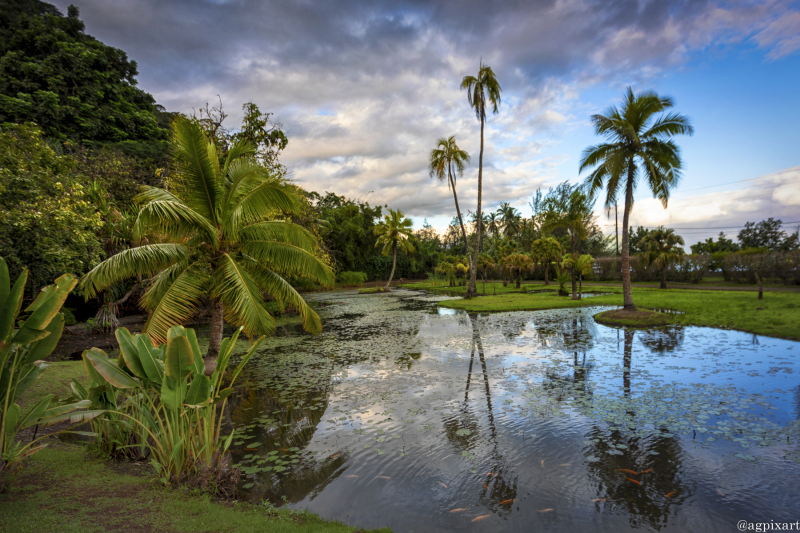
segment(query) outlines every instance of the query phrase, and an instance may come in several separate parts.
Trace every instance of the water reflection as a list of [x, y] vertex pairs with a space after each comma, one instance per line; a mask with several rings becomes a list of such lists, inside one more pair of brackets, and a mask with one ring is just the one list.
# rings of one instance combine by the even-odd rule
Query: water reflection
[[400, 290], [388, 295], [362, 296], [344, 292], [320, 295], [332, 304], [323, 308], [326, 328], [324, 335], [274, 339], [255, 364], [232, 405], [231, 422], [237, 429], [233, 452], [246, 473], [242, 486], [245, 498], [291, 504], [362, 527], [390, 526], [396, 531], [451, 531], [482, 528], [494, 531], [566, 530], [613, 531], [624, 529], [730, 531], [732, 518], [782, 517], [800, 495], [794, 480], [800, 472], [800, 383], [794, 371], [798, 344], [761, 337], [757, 346], [747, 334], [703, 328], [679, 328], [649, 331], [618, 330], [596, 325], [591, 315], [599, 309], [486, 315], [439, 314], [434, 297]]

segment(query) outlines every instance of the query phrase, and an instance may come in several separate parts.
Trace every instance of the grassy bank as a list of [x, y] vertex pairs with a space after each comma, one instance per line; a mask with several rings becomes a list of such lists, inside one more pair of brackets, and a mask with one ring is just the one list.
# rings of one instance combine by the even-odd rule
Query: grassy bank
[[[764, 300], [757, 300], [755, 293], [736, 291], [669, 290], [638, 288], [634, 287], [633, 294], [636, 305], [643, 308], [677, 310], [685, 313], [670, 315], [674, 324], [693, 325], [730, 328], [753, 333], [800, 340], [800, 294], [792, 292], [775, 292], [765, 293]], [[617, 287], [605, 287], [601, 290], [614, 293], [584, 299], [577, 301], [551, 293], [527, 294], [515, 293], [441, 302], [441, 306], [479, 313], [488, 312], [553, 309], [605, 305], [623, 305], [621, 290]]]
[[136, 466], [129, 463], [108, 463], [91, 456], [83, 446], [62, 444], [36, 454], [20, 472], [17, 486], [0, 495], [0, 531], [8, 533], [27, 533], [57, 531], [61, 533], [144, 532], [184, 532], [291, 533], [346, 532], [361, 531], [340, 523], [324, 521], [310, 513], [278, 509], [261, 505], [221, 503], [212, 501], [208, 496], [159, 487], [149, 473], [149, 466]]

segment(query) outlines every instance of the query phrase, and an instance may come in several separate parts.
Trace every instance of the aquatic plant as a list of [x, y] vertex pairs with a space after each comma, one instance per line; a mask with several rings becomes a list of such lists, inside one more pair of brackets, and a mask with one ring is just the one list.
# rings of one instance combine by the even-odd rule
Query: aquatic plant
[[[167, 343], [156, 349], [145, 334], [132, 335], [125, 327], [116, 330], [121, 352], [116, 362], [112, 360], [101, 349], [93, 348], [83, 353], [84, 366], [93, 383], [89, 389], [84, 389], [74, 380], [72, 386], [77, 397], [91, 397], [107, 391], [123, 394], [122, 409], [108, 411], [106, 420], [137, 435], [126, 439], [135, 443], [123, 445], [149, 449], [152, 464], [163, 484], [188, 482], [201, 487], [213, 486], [215, 490], [229, 496], [234, 494], [239, 471], [231, 467], [228, 452], [234, 434], [222, 436], [222, 415], [236, 379], [265, 337], [258, 338], [243, 356], [228, 381], [223, 378], [242, 327], [230, 338], [223, 340], [212, 372], [207, 372], [194, 330], [175, 325], [169, 329]], [[127, 421], [124, 426], [110, 414]]]

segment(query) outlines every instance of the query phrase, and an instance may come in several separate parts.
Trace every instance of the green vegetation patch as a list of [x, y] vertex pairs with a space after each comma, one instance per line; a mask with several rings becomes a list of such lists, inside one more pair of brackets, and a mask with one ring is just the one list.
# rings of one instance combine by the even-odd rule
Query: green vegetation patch
[[69, 385], [74, 378], [84, 385], [88, 385], [89, 381], [81, 361], [67, 361], [63, 362], [47, 362], [48, 366], [39, 378], [31, 384], [27, 391], [19, 398], [18, 403], [24, 413], [43, 397], [49, 394], [53, 394], [63, 398], [70, 394]]
[[594, 314], [595, 321], [606, 326], [644, 328], [662, 327], [674, 323], [673, 318], [669, 315], [648, 310], [638, 309], [630, 311], [622, 309], [617, 309]]
[[308, 512], [275, 508], [271, 506], [216, 502], [206, 495], [160, 487], [152, 480], [150, 466], [127, 463], [107, 463], [90, 455], [84, 447], [73, 445], [58, 445], [36, 454], [19, 473], [17, 486], [0, 495], [0, 530], [9, 533], [56, 531], [63, 533], [99, 533], [131, 530], [133, 523], [136, 531], [207, 532], [235, 531], [239, 533], [255, 532], [286, 533], [351, 532], [358, 529], [336, 522], [327, 522]]
[[[800, 340], [800, 294], [793, 292], [766, 292], [763, 300], [758, 300], [755, 291], [720, 291], [653, 289], [633, 287], [634, 302], [638, 308], [654, 310], [669, 310], [671, 322], [676, 324], [728, 328], [759, 334], [795, 340]], [[578, 300], [552, 295], [548, 293], [510, 294], [440, 302], [441, 306], [478, 313], [550, 309], [609, 305], [623, 306], [621, 287], [610, 287], [602, 289], [612, 294], [603, 294]]]
[[359, 290], [359, 294], [371, 294], [376, 293], [391, 292], [388, 290], [383, 289], [385, 288], [379, 287], [375, 287], [371, 288], [367, 288], [361, 289]]

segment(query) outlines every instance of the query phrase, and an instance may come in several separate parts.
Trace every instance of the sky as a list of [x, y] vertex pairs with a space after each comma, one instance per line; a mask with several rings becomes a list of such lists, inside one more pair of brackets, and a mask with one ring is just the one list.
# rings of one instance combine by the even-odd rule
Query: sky
[[[464, 75], [476, 75], [481, 61], [493, 68], [503, 89], [499, 113], [488, 117], [485, 134], [483, 208], [490, 211], [506, 200], [530, 217], [530, 196], [566, 180], [579, 184], [578, 164], [582, 150], [601, 141], [594, 133], [589, 117], [619, 103], [627, 86], [636, 91], [653, 90], [674, 100], [675, 110], [691, 118], [696, 134], [677, 138], [684, 161], [683, 178], [665, 210], [643, 184], [636, 191], [631, 225], [675, 227], [688, 245], [721, 232], [734, 236], [745, 222], [775, 217], [794, 227], [800, 222], [800, 1], [615, 0], [417, 1], [124, 0], [58, 0], [53, 3], [63, 11], [75, 2], [89, 34], [124, 51], [139, 64], [139, 85], [170, 111], [190, 112], [222, 98], [229, 128], [240, 123], [242, 103], [252, 101], [282, 124], [290, 140], [282, 158], [296, 182], [308, 190], [327, 191], [402, 210], [420, 227], [424, 218], [441, 232], [455, 214], [453, 197], [447, 186], [428, 176], [428, 157], [438, 138], [453, 135], [473, 160], [456, 185], [462, 210], [476, 210], [480, 125], [459, 86]], [[613, 234], [614, 223], [598, 205], [598, 223]]]

